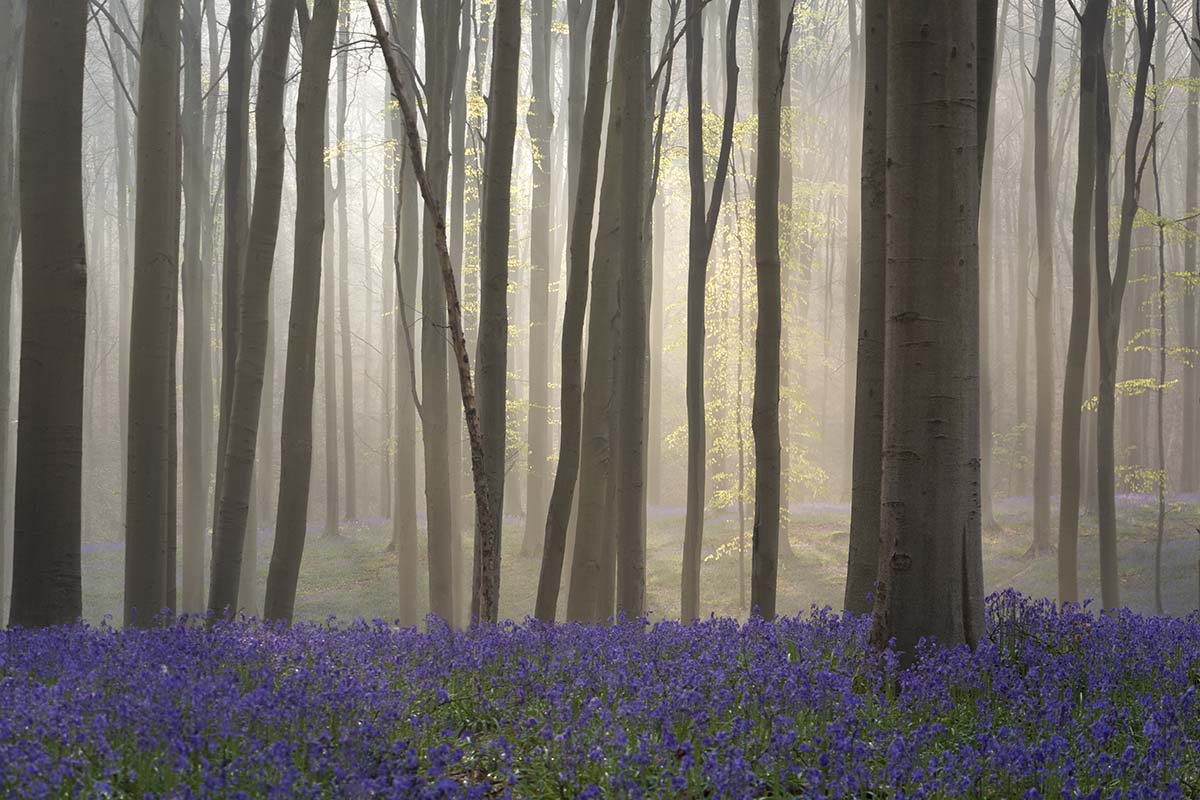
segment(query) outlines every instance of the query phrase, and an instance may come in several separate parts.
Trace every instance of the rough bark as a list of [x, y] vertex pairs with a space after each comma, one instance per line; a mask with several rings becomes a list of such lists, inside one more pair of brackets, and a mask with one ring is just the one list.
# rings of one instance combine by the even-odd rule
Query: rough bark
[[180, 9], [176, 0], [148, 0], [142, 26], [138, 91], [137, 178], [132, 309], [131, 317], [125, 568], [125, 624], [148, 624], [168, 603], [165, 567], [175, 542], [171, 496], [175, 487], [169, 483], [174, 389], [173, 338], [179, 275], [178, 250], [178, 209], [179, 157], [177, 137], [179, 110], [178, 82]]
[[75, 623], [82, 614], [80, 547], [81, 529], [82, 439], [87, 280], [82, 189], [82, 116], [87, 4], [71, 0], [41, 0], [28, 6], [21, 82], [18, 182], [22, 255], [22, 314], [13, 557], [22, 569], [14, 571], [9, 624], [27, 626]]
[[325, 212], [324, 128], [327, 112], [329, 71], [338, 12], [338, 0], [317, 0], [305, 35], [296, 116], [296, 217], [291, 306], [285, 372], [280, 447], [280, 480], [274, 544], [268, 574], [264, 614], [267, 619], [292, 621], [297, 582], [304, 547], [312, 467], [313, 431], [313, 406]]
[[872, 641], [877, 647], [894, 638], [897, 650], [910, 660], [921, 636], [934, 636], [942, 645], [977, 644], [983, 628], [980, 539], [977, 237], [981, 125], [986, 94], [979, 89], [981, 51], [976, 6], [945, 0], [932, 4], [905, 0], [889, 4], [887, 62], [887, 261], [881, 549], [879, 581], [876, 589]]
[[[583, 371], [582, 357], [583, 329], [587, 310], [593, 219], [596, 206], [601, 136], [608, 79], [608, 64], [615, 0], [597, 0], [585, 99], [580, 132], [578, 158], [578, 184], [572, 204], [561, 362], [561, 427], [559, 457], [550, 501], [535, 610], [538, 619], [553, 620], [556, 612], [567, 536], [581, 463]], [[573, 21], [586, 28], [586, 17], [576, 17]]]
[[884, 385], [884, 302], [886, 287], [886, 225], [887, 55], [888, 40], [886, 0], [867, 0], [864, 6], [864, 93], [861, 182], [861, 233], [859, 315], [854, 427], [853, 477], [849, 550], [844, 606], [849, 611], [860, 614], [870, 613], [877, 571], [881, 517], [881, 480]]

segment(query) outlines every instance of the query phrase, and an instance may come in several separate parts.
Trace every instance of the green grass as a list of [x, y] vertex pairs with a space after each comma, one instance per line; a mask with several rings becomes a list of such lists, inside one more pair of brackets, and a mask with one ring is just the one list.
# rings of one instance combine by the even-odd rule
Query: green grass
[[[311, 533], [306, 546], [296, 607], [297, 619], [393, 618], [397, 612], [398, 570], [394, 554], [385, 552], [391, 529], [384, 521], [344, 523], [336, 540]], [[789, 538], [796, 558], [780, 563], [778, 608], [783, 613], [798, 613], [813, 605], [840, 608], [848, 539], [848, 509], [836, 506], [822, 506], [793, 514]], [[985, 580], [988, 592], [1010, 587], [1032, 597], [1055, 596], [1056, 562], [1053, 554], [1034, 559], [1026, 556], [1032, 536], [1030, 505], [1007, 501], [997, 507], [998, 528], [984, 532]], [[743, 617], [746, 611], [739, 598], [738, 522], [735, 515], [722, 514], [707, 519], [701, 582], [701, 613]], [[1121, 602], [1139, 611], [1152, 612], [1156, 506], [1125, 501], [1119, 510]], [[1200, 505], [1177, 502], [1170, 507], [1164, 553], [1164, 600], [1167, 613], [1185, 614], [1197, 607]], [[647, 606], [653, 618], [678, 615], [683, 520], [681, 511], [662, 510], [650, 514], [647, 550]], [[520, 619], [532, 612], [541, 558], [520, 555], [523, 521], [509, 522], [504, 532], [501, 602], [501, 616]], [[121, 616], [123, 552], [117, 550], [84, 554], [84, 615], [95, 623], [110, 614], [118, 622]], [[1080, 587], [1084, 597], [1099, 595], [1098, 556], [1095, 518], [1088, 516], [1080, 524]], [[250, 609], [260, 612], [271, 548], [270, 534], [263, 532], [256, 566], [257, 592]], [[418, 597], [428, 598], [424, 541], [420, 548]], [[747, 594], [749, 577], [751, 509], [747, 509], [745, 552]], [[463, 574], [470, 574], [470, 535], [463, 535]], [[560, 593], [560, 614], [567, 596]]]

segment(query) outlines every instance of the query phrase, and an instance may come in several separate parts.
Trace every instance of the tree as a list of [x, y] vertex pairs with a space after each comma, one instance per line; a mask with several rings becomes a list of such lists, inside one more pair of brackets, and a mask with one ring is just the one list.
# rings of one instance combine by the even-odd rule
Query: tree
[[[1182, 467], [1180, 477], [1180, 489], [1184, 492], [1196, 492], [1200, 487], [1200, 381], [1196, 378], [1200, 365], [1194, 361], [1183, 373], [1182, 392], [1184, 397], [1182, 423]], [[1181, 345], [1195, 353], [1198, 345], [1197, 334], [1196, 293], [1193, 283], [1200, 267], [1196, 238], [1200, 233], [1200, 225], [1194, 216], [1184, 224], [1188, 233], [1184, 240], [1184, 269], [1191, 277], [1183, 292], [1180, 323], [1182, 340]], [[1196, 102], [1188, 102], [1185, 114], [1186, 137], [1185, 194], [1185, 207], [1192, 215], [1200, 205], [1200, 109]], [[1193, 5], [1192, 33], [1193, 45], [1189, 50], [1189, 79], [1194, 87], [1200, 80], [1200, 36], [1200, 7]]]
[[[609, 54], [615, 0], [597, 0], [593, 30], [586, 94], [580, 126], [577, 185], [573, 196], [569, 235], [567, 283], [562, 334], [560, 414], [561, 418], [560, 450], [547, 519], [542, 563], [539, 576], [535, 613], [540, 620], [555, 619], [569, 521], [581, 464], [583, 372], [582, 355], [583, 331], [587, 308], [593, 220], [596, 206], [602, 124], [604, 116]], [[586, 15], [572, 17], [573, 32], [576, 24], [586, 28]], [[578, 40], [573, 37], [571, 59], [575, 59]]]
[[[1089, 0], [1081, 16], [1081, 60], [1078, 141], [1078, 161], [1072, 232], [1072, 305], [1064, 380], [1061, 438], [1061, 492], [1058, 549], [1058, 592], [1060, 603], [1078, 602], [1077, 553], [1082, 469], [1080, 448], [1085, 377], [1091, 313], [1091, 265], [1094, 233], [1097, 244], [1096, 254], [1107, 257], [1107, 156], [1102, 174], [1097, 160], [1098, 92], [1108, 89], [1103, 68], [1103, 44], [1109, 4], [1107, 0]], [[1093, 204], [1101, 183], [1105, 186], [1100, 194], [1104, 199], [1103, 207]], [[1093, 226], [1093, 212], [1100, 227]], [[1102, 250], [1099, 240], [1103, 236]]]
[[73, 623], [82, 615], [80, 547], [83, 385], [87, 290], [82, 187], [82, 114], [87, 4], [73, 0], [41, 0], [28, 6], [21, 78], [19, 195], [22, 256], [22, 315], [14, 533], [14, 569], [10, 625], [34, 626]]
[[[357, 507], [352, 336], [349, 297], [349, 253], [348, 186], [346, 178], [346, 123], [348, 96], [349, 12], [344, 10], [338, 35], [337, 74], [336, 147], [338, 237], [338, 302], [342, 388], [342, 436], [345, 476], [345, 516], [349, 521], [357, 518]], [[333, 369], [332, 361], [326, 368]]]
[[979, 88], [990, 85], [989, 47], [981, 34], [976, 5], [942, 0], [934, 4], [907, 0], [889, 3], [887, 26], [887, 261], [881, 546], [872, 635], [876, 647], [894, 638], [897, 649], [910, 659], [921, 636], [934, 636], [941, 644], [978, 643], [983, 623], [979, 475], [978, 247], [977, 236], [982, 134], [986, 129], [987, 94]]
[[173, 331], [177, 325], [179, 161], [177, 136], [179, 111], [180, 6], [176, 0], [147, 0], [143, 17], [138, 88], [137, 179], [133, 293], [131, 318], [125, 570], [125, 624], [147, 624], [159, 611], [175, 602], [166, 589], [173, 584], [175, 564], [168, 557], [174, 546], [172, 457], [174, 377]]
[[528, 483], [526, 507], [526, 522], [522, 553], [533, 554], [540, 549], [545, 530], [545, 510], [549, 501], [550, 477], [549, 381], [551, 348], [550, 337], [550, 292], [553, 147], [551, 140], [554, 122], [551, 93], [553, 0], [533, 0], [531, 7], [531, 78], [533, 95], [527, 119], [533, 153], [530, 219], [530, 256], [531, 266], [529, 310], [530, 314], [529, 353]]
[[1034, 81], [1034, 173], [1035, 217], [1038, 261], [1035, 309], [1036, 368], [1034, 458], [1034, 525], [1032, 553], [1041, 554], [1050, 548], [1051, 442], [1053, 423], [1052, 399], [1054, 387], [1052, 309], [1054, 301], [1053, 286], [1052, 198], [1050, 192], [1049, 135], [1050, 122], [1048, 98], [1054, 46], [1055, 0], [1043, 0], [1038, 43], [1038, 57]]
[[[17, 90], [21, 75], [22, 41], [24, 37], [25, 0], [0, 0], [0, 78], [0, 317], [3, 321], [0, 325], [0, 420], [11, 420], [11, 344], [13, 275], [20, 235], [17, 128]], [[10, 449], [9, 424], [0, 424], [0, 625], [7, 617], [7, 591], [10, 561], [8, 488], [11, 480], [8, 467]]]
[[758, 142], [755, 187], [755, 254], [758, 285], [758, 314], [755, 338], [755, 369], [752, 425], [755, 447], [755, 511], [752, 544], [751, 610], [769, 620], [775, 616], [780, 519], [780, 441], [779, 430], [780, 348], [782, 325], [781, 263], [779, 239], [779, 196], [781, 93], [794, 10], [790, 12], [781, 41], [780, 4], [768, 2], [760, 4], [756, 45], [757, 65]]
[[270, 284], [278, 231], [285, 162], [284, 104], [290, 40], [295, 9], [290, 0], [272, 0], [267, 7], [256, 110], [257, 156], [254, 196], [245, 267], [242, 279], [238, 347], [228, 434], [224, 454], [224, 478], [218, 504], [217, 526], [213, 534], [213, 553], [208, 608], [223, 614], [238, 609], [238, 591], [257, 444], [269, 327]]
[[269, 569], [264, 610], [265, 618], [292, 621], [298, 576], [304, 548], [311, 477], [313, 438], [313, 405], [318, 322], [321, 286], [322, 246], [325, 224], [325, 160], [324, 127], [327, 116], [328, 80], [338, 12], [338, 0], [317, 0], [304, 39], [296, 118], [296, 176], [297, 186], [293, 281], [286, 362], [280, 449], [281, 464], [275, 540]]
[[703, 538], [707, 447], [704, 392], [705, 328], [705, 301], [708, 262], [717, 227], [730, 158], [736, 109], [738, 68], [736, 56], [736, 38], [740, 0], [730, 1], [725, 58], [726, 92], [720, 148], [710, 202], [705, 197], [705, 159], [703, 139], [703, 98], [702, 94], [703, 32], [699, 0], [687, 0], [686, 60], [688, 167], [690, 189], [687, 324], [687, 378], [686, 395], [688, 436], [687, 465], [687, 495], [681, 592], [681, 619], [687, 623], [699, 617], [699, 587]]
[[[1139, 139], [1144, 115], [1149, 72], [1156, 26], [1156, 1], [1134, 0], [1134, 10], [1139, 50], [1130, 120], [1125, 144], [1123, 169], [1124, 179], [1115, 265], [1111, 268], [1106, 254], [1096, 253], [1097, 295], [1100, 364], [1097, 415], [1097, 438], [1098, 519], [1100, 550], [1102, 607], [1108, 611], [1119, 607], [1119, 581], [1117, 571], [1117, 545], [1115, 491], [1115, 395], [1122, 303], [1128, 278], [1132, 246], [1133, 224], [1137, 209], [1141, 178], [1146, 162], [1146, 154], [1139, 154]], [[1098, 127], [1109, 127], [1106, 86], [1101, 92]], [[1107, 158], [1097, 165], [1098, 176], [1107, 173]], [[1099, 208], [1100, 198], [1098, 194], [1095, 203]]]
[[877, 574], [881, 518], [882, 436], [884, 409], [884, 353], [886, 274], [886, 190], [888, 10], [886, 0], [867, 0], [864, 6], [863, 32], [865, 91], [864, 95], [861, 182], [861, 232], [857, 363], [855, 385], [851, 515], [848, 566], [844, 603], [846, 610], [863, 615], [872, 609], [871, 597]]
[[[476, 527], [471, 609], [472, 619], [497, 622], [501, 552], [499, 536], [503, 505], [507, 425], [508, 271], [513, 153], [515, 143], [521, 31], [520, 0], [497, 0], [494, 19], [492, 69], [488, 104], [489, 108], [481, 218], [481, 278], [479, 335], [477, 349], [480, 423], [484, 439], [484, 472], [488, 489], [490, 521]], [[494, 541], [483, 540], [481, 532], [493, 529], [497, 535]]]

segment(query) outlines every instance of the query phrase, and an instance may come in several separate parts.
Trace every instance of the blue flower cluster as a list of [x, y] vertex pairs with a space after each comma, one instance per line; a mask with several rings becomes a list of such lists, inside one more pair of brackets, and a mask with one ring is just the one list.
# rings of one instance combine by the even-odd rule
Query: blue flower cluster
[[1099, 617], [1008, 593], [989, 599], [989, 639], [976, 651], [924, 647], [914, 665], [901, 672], [891, 655], [871, 656], [864, 647], [867, 621], [822, 611], [777, 622], [714, 620], [690, 626], [639, 621], [604, 627], [526, 622], [455, 632], [433, 621], [428, 633], [376, 623], [276, 626], [245, 621], [206, 627], [186, 618], [147, 630], [74, 627], [0, 631], [0, 796], [26, 798], [421, 798], [488, 797], [1180, 798], [1200, 796], [1200, 619], [1149, 618], [1129, 613]]

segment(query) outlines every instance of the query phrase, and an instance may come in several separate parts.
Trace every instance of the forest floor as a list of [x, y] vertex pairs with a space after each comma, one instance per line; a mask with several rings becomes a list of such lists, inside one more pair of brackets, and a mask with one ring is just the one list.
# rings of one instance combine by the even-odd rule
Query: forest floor
[[[304, 557], [296, 609], [297, 619], [395, 618], [398, 572], [394, 556], [385, 552], [391, 524], [379, 518], [343, 523], [338, 539], [323, 538], [318, 525], [312, 525]], [[792, 512], [789, 538], [794, 556], [780, 563], [778, 607], [781, 613], [796, 614], [815, 606], [841, 607], [849, 522], [849, 506], [829, 503], [798, 506]], [[1030, 597], [1055, 596], [1056, 560], [1053, 553], [1036, 558], [1027, 556], [1032, 537], [1031, 504], [1028, 498], [998, 500], [995, 510], [997, 526], [984, 532], [985, 580], [989, 593], [1011, 587]], [[1169, 505], [1163, 556], [1164, 604], [1167, 613], [1183, 615], [1197, 608], [1200, 583], [1200, 496], [1175, 497]], [[1123, 495], [1118, 499], [1121, 602], [1136, 611], [1152, 613], [1157, 504], [1151, 496]], [[745, 617], [739, 584], [738, 521], [736, 513], [714, 514], [706, 522], [700, 605], [704, 614]], [[647, 605], [652, 619], [678, 615], [683, 518], [683, 508], [654, 508], [649, 512]], [[84, 614], [95, 623], [110, 614], [119, 621], [122, 602], [123, 547], [118, 543], [84, 544]], [[523, 519], [512, 517], [506, 521], [500, 615], [520, 620], [532, 611], [541, 559], [520, 555]], [[1099, 596], [1097, 522], [1090, 514], [1081, 520], [1080, 579], [1084, 597]], [[263, 527], [258, 533], [257, 594], [250, 608], [260, 610], [274, 531]], [[748, 596], [752, 510], [747, 508], [745, 543], [746, 592]], [[422, 602], [427, 597], [425, 549], [422, 537], [418, 572]], [[469, 571], [470, 536], [464, 536], [464, 559]], [[560, 598], [560, 613], [565, 607], [565, 591]]]

